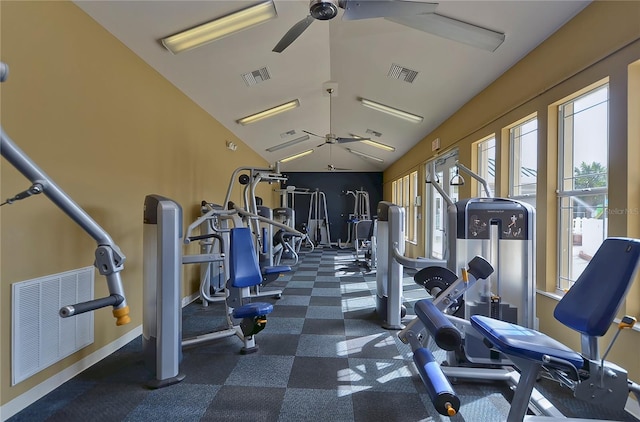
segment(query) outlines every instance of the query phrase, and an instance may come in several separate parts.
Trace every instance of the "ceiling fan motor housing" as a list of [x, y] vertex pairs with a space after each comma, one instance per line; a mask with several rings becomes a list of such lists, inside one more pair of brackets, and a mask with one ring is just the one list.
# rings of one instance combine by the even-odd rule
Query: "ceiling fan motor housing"
[[310, 15], [314, 18], [320, 20], [328, 20], [333, 18], [337, 15], [338, 7], [337, 0], [311, 0], [310, 5]]

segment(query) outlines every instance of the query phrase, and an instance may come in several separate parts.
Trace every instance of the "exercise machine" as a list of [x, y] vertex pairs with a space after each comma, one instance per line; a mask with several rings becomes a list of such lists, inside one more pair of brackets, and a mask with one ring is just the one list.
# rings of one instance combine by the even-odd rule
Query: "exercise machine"
[[311, 194], [309, 209], [307, 228], [310, 237], [316, 247], [330, 247], [331, 245], [330, 227], [325, 193], [317, 189]]
[[[537, 379], [540, 375], [553, 380], [572, 390], [575, 397], [589, 403], [601, 405], [618, 410], [624, 409], [630, 392], [640, 401], [640, 386], [628, 379], [627, 370], [605, 360], [622, 329], [634, 326], [636, 318], [624, 316], [617, 325], [618, 330], [603, 355], [599, 354], [598, 341], [609, 330], [632, 283], [640, 263], [640, 240], [625, 238], [607, 238], [602, 244], [575, 283], [566, 293], [556, 306], [553, 316], [561, 323], [580, 334], [581, 340], [581, 352], [577, 352], [551, 337], [529, 328], [481, 315], [471, 316], [471, 325], [484, 337], [484, 344], [496, 353], [507, 356], [521, 373], [506, 422], [517, 422], [534, 419], [526, 416]], [[550, 420], [538, 418], [534, 420]]]
[[[50, 178], [25, 152], [20, 149], [0, 126], [0, 154], [32, 183], [31, 187], [24, 191], [18, 193], [0, 205], [11, 204], [17, 201], [42, 193], [46, 196], [61, 210], [97, 242], [94, 265], [101, 275], [105, 276], [109, 292], [109, 296], [62, 307], [59, 312], [60, 316], [65, 318], [109, 306], [113, 307], [112, 313], [116, 320], [116, 325], [123, 325], [130, 322], [129, 311], [120, 273], [124, 268], [125, 256], [107, 232], [83, 209]], [[8, 75], [8, 66], [0, 61], [0, 82], [4, 82]]]
[[[529, 204], [505, 198], [473, 198], [453, 202], [436, 181], [430, 183], [447, 204], [445, 233], [447, 248], [445, 252], [446, 266], [450, 272], [427, 268], [418, 272], [414, 277], [415, 282], [420, 284], [435, 298], [458, 278], [458, 269], [463, 268], [469, 260], [476, 256], [485, 257], [495, 270], [489, 278], [466, 289], [463, 296], [445, 312], [459, 316], [455, 321], [463, 335], [463, 349], [448, 353], [447, 363], [452, 366], [474, 366], [485, 364], [495, 366], [496, 362], [492, 354], [483, 344], [482, 339], [469, 324], [469, 316], [477, 314], [491, 316], [532, 328], [535, 324], [535, 261], [534, 256], [535, 212]], [[408, 330], [424, 331], [419, 321], [413, 320], [399, 337], [403, 340]], [[477, 178], [489, 193], [486, 181], [457, 162], [462, 170]], [[468, 375], [471, 379], [476, 376], [476, 372], [469, 370]], [[485, 379], [487, 374], [477, 375]], [[505, 365], [510, 362], [505, 358]]]
[[387, 329], [398, 330], [405, 328], [401, 321], [407, 312], [402, 304], [403, 282], [403, 267], [422, 268], [435, 265], [444, 265], [446, 261], [431, 259], [412, 259], [404, 256], [404, 226], [405, 222], [404, 209], [388, 201], [380, 201], [377, 207], [377, 224], [376, 245], [377, 249], [376, 256], [377, 261], [376, 282], [377, 287], [376, 294], [376, 312], [383, 321], [383, 327]]
[[[144, 211], [143, 251], [144, 297], [143, 322], [143, 351], [147, 366], [154, 371], [155, 378], [147, 385], [152, 388], [159, 388], [179, 382], [185, 377], [179, 371], [182, 347], [195, 345], [223, 338], [236, 336], [243, 342], [242, 353], [252, 353], [259, 350], [254, 337], [266, 326], [266, 316], [273, 311], [273, 305], [265, 302], [251, 302], [250, 288], [261, 284], [263, 279], [250, 228], [245, 226], [242, 217], [265, 221], [265, 218], [236, 207], [230, 210], [212, 209], [189, 226], [184, 238], [185, 244], [201, 238], [190, 234], [214, 214], [221, 220], [231, 220], [234, 226], [227, 230], [228, 240], [228, 254], [208, 254], [182, 255], [182, 209], [175, 201], [159, 195], [149, 195], [145, 198]], [[182, 339], [181, 302], [180, 292], [182, 275], [181, 264], [228, 261], [224, 268], [227, 277], [225, 308], [226, 328], [187, 339]]]

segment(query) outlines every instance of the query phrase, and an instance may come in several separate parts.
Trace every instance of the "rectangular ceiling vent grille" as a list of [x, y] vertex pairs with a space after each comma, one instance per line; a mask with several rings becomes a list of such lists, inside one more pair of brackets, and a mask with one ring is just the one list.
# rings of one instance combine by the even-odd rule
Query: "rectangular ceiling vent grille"
[[252, 86], [256, 84], [267, 80], [271, 78], [268, 70], [265, 66], [261, 68], [253, 71], [242, 75], [243, 79], [248, 86]]
[[292, 130], [287, 131], [280, 134], [281, 138], [283, 138], [283, 139], [296, 134], [296, 132], [293, 128]]
[[366, 132], [366, 133], [376, 137], [381, 137], [382, 134], [379, 132], [375, 131], [371, 129], [367, 129]]
[[418, 74], [418, 72], [398, 65], [393, 63], [388, 74], [389, 77], [400, 80], [410, 83], [413, 83]]

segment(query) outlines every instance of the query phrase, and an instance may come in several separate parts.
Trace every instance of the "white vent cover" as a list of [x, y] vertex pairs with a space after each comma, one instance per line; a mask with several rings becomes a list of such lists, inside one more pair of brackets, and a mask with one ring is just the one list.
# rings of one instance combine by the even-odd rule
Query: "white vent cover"
[[393, 63], [388, 74], [389, 77], [411, 83], [413, 82], [418, 74], [418, 72], [398, 65]]
[[252, 86], [256, 84], [264, 81], [270, 79], [270, 75], [268, 70], [265, 66], [261, 68], [253, 71], [242, 75], [243, 79], [248, 86]]
[[58, 312], [62, 306], [74, 304], [94, 299], [94, 266], [79, 269], [12, 284], [12, 386], [94, 342], [94, 334], [93, 311], [68, 318], [61, 318]]

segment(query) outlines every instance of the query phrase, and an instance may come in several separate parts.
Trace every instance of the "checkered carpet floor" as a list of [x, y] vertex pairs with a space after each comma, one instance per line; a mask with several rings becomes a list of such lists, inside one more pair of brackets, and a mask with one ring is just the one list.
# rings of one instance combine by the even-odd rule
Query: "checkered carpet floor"
[[[442, 420], [486, 422], [504, 420], [509, 410], [509, 388], [492, 383], [471, 383], [454, 385], [462, 403], [459, 415], [447, 419], [435, 411], [413, 364], [411, 349], [398, 340], [397, 333], [383, 329], [375, 312], [376, 273], [367, 273], [355, 262], [352, 250], [325, 248], [301, 254], [300, 262], [292, 271], [265, 287], [262, 292], [281, 288], [282, 296], [277, 300], [268, 295], [260, 299], [275, 304], [265, 329], [257, 335], [258, 353], [240, 355], [241, 343], [236, 336], [184, 349], [181, 370], [187, 377], [180, 383], [156, 390], [148, 390], [144, 385], [152, 376], [141, 359], [141, 337], [87, 370], [13, 417], [11, 421], [243, 421], [247, 422], [356, 421], [437, 421]], [[224, 305], [216, 303], [204, 308], [198, 301], [183, 309], [183, 337], [189, 337], [210, 332], [223, 324]], [[412, 311], [412, 301], [426, 295], [407, 277], [405, 281], [405, 297], [410, 318]]]

